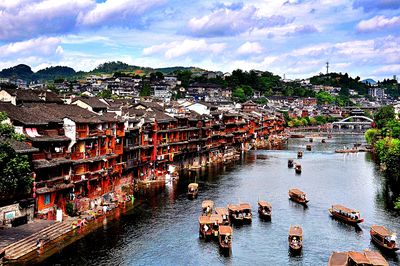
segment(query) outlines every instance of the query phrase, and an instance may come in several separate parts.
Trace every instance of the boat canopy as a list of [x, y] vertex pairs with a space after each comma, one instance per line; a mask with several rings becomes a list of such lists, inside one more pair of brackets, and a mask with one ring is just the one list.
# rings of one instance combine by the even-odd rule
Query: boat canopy
[[211, 214], [210, 219], [212, 223], [213, 223], [217, 222], [219, 224], [223, 222], [223, 219], [221, 215], [217, 214]]
[[219, 229], [219, 234], [222, 235], [232, 235], [233, 233], [233, 231], [232, 227], [228, 226], [220, 226]]
[[240, 203], [239, 206], [240, 209], [243, 210], [251, 210], [251, 205], [248, 203]]
[[354, 210], [338, 204], [334, 205], [332, 205], [332, 209], [338, 210], [346, 213], [351, 213], [355, 214], [359, 213], [358, 211]]
[[348, 264], [348, 253], [346, 252], [333, 252], [331, 256], [330, 257], [329, 262], [329, 266], [347, 266]]
[[202, 203], [202, 208], [206, 208], [208, 207], [213, 208], [214, 204], [215, 203], [211, 200], [204, 200]]
[[264, 208], [272, 209], [272, 205], [266, 201], [258, 201], [258, 205]]
[[368, 259], [364, 254], [360, 252], [351, 251], [349, 252], [348, 253], [349, 257], [358, 265], [358, 264], [363, 265], [370, 265], [370, 261]]
[[389, 266], [388, 262], [386, 260], [381, 254], [381, 253], [374, 251], [365, 250], [364, 253], [366, 257], [370, 262], [370, 264], [374, 265], [385, 266]]
[[388, 237], [393, 235], [393, 231], [392, 233], [390, 230], [383, 226], [377, 225], [372, 225], [371, 228], [371, 230], [375, 232], [383, 237]]
[[199, 219], [199, 223], [202, 224], [210, 224], [214, 222], [210, 219], [210, 218], [209, 216], [200, 216]]
[[223, 215], [229, 215], [228, 209], [223, 207], [217, 207], [215, 210], [216, 213], [222, 216]]
[[190, 183], [188, 186], [188, 188], [191, 188], [192, 187], [196, 189], [198, 188], [198, 183]]
[[290, 189], [289, 192], [291, 194], [295, 194], [299, 196], [305, 195], [307, 194], [302, 191], [296, 188], [292, 188], [294, 189]]
[[291, 226], [289, 230], [289, 236], [295, 236], [302, 237], [303, 233], [303, 231], [301, 227], [299, 226]]
[[234, 204], [228, 204], [228, 209], [231, 211], [235, 212], [240, 210], [240, 207], [238, 205]]

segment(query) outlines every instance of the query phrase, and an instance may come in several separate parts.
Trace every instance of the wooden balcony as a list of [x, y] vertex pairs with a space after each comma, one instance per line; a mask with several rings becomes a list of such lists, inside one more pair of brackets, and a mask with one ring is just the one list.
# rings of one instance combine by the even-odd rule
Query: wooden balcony
[[32, 160], [45, 160], [46, 158], [46, 157], [45, 153], [36, 153], [32, 155]]
[[116, 144], [114, 151], [116, 154], [123, 154], [123, 145], [121, 144], [117, 145]]
[[116, 136], [119, 137], [124, 137], [125, 135], [125, 133], [124, 128], [117, 128], [116, 132]]
[[84, 157], [85, 157], [83, 152], [76, 152], [71, 154], [71, 159], [73, 160], [77, 160], [84, 159]]

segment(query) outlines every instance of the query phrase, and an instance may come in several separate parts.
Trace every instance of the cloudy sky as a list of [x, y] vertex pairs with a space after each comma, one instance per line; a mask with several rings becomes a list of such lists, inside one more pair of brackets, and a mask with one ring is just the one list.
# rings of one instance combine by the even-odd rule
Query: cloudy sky
[[211, 70], [231, 71], [238, 68], [267, 70], [288, 78], [306, 77], [325, 71], [325, 62], [329, 61], [331, 70], [337, 72], [347, 72], [354, 76], [379, 79], [400, 75], [400, 0], [269, 0], [223, 1], [205, 0], [197, 1], [175, 0], [11, 0], [0, 0], [0, 69], [22, 63], [30, 65], [35, 70], [54, 65], [66, 65], [78, 70], [91, 70], [100, 63], [119, 60], [130, 64], [154, 67], [177, 66], [196, 66]]

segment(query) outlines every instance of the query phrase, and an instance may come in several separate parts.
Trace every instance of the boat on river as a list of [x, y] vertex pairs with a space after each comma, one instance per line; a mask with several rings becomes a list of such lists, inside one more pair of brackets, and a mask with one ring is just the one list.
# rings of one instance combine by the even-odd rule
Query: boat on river
[[290, 134], [290, 138], [304, 138], [305, 136], [306, 135], [300, 134]]
[[213, 222], [210, 217], [211, 216], [200, 216], [199, 219], [199, 237], [204, 238], [206, 239], [211, 237], [212, 236], [212, 232]]
[[270, 220], [272, 215], [272, 205], [266, 201], [259, 200], [258, 203], [258, 209], [259, 217], [262, 219], [266, 220]]
[[344, 206], [336, 204], [337, 205], [333, 205], [328, 209], [332, 217], [339, 219], [347, 223], [355, 225], [356, 224], [361, 223], [365, 220], [360, 217], [360, 212], [356, 210], [348, 208]]
[[248, 203], [240, 203], [239, 206], [240, 210], [243, 215], [243, 222], [246, 223], [251, 223], [252, 221], [252, 214], [251, 205]]
[[300, 164], [296, 164], [295, 166], [295, 170], [296, 174], [301, 174], [302, 170], [302, 168]]
[[299, 252], [302, 250], [303, 242], [303, 230], [301, 226], [297, 225], [295, 226], [290, 226], [288, 240], [289, 248], [291, 252]]
[[231, 222], [237, 224], [242, 224], [243, 222], [243, 214], [239, 205], [235, 204], [230, 204], [229, 203], [228, 208], [230, 219]]
[[312, 149], [312, 146], [309, 144], [306, 145], [306, 150], [309, 151], [313, 150]]
[[374, 251], [365, 250], [364, 252], [357, 252], [353, 251], [347, 252], [333, 252], [330, 257], [328, 262], [328, 266], [366, 266], [387, 266], [389, 265], [385, 258], [378, 252]]
[[309, 201], [307, 198], [306, 193], [296, 188], [292, 188], [291, 190], [290, 188], [288, 195], [289, 193], [289, 198], [293, 201], [297, 202], [298, 203], [306, 205]]
[[294, 163], [293, 159], [289, 159], [288, 162], [288, 168], [293, 168], [294, 164]]
[[297, 158], [299, 159], [303, 157], [303, 153], [300, 149], [297, 154]]
[[202, 203], [202, 215], [210, 216], [212, 214], [214, 206], [214, 202], [211, 200], [204, 200]]
[[222, 218], [222, 225], [228, 225], [226, 226], [230, 225], [229, 212], [227, 208], [223, 207], [219, 207], [215, 208], [215, 213], [221, 216]]
[[188, 186], [188, 190], [187, 195], [189, 199], [193, 199], [197, 198], [198, 194], [198, 183], [190, 183]]
[[218, 238], [219, 246], [222, 250], [230, 250], [232, 246], [232, 244], [233, 230], [231, 226], [220, 226], [219, 229], [219, 234]]
[[385, 250], [390, 251], [395, 251], [399, 250], [399, 248], [396, 243], [396, 234], [390, 231], [390, 230], [383, 226], [377, 225], [372, 225], [370, 229], [371, 240], [379, 247]]
[[348, 253], [348, 264], [346, 265], [353, 266], [389, 266], [388, 262], [386, 260], [379, 252], [371, 251], [365, 250], [367, 251], [362, 252], [350, 251]]

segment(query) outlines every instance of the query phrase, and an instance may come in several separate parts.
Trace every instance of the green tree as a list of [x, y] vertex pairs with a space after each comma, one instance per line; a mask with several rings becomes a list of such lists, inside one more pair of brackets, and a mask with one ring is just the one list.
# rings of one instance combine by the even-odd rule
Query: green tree
[[16, 152], [11, 146], [11, 142], [16, 141], [21, 141], [24, 137], [15, 133], [14, 128], [10, 125], [4, 122], [6, 119], [6, 115], [0, 112], [0, 202], [7, 204], [10, 200], [18, 199], [26, 195], [30, 191], [33, 180], [31, 174], [30, 164], [27, 156], [18, 154]]
[[103, 90], [97, 94], [98, 97], [106, 99], [110, 99], [112, 97], [112, 93], [111, 90], [107, 89], [105, 89]]
[[148, 96], [150, 96], [151, 90], [150, 84], [146, 82], [147, 83], [143, 83], [143, 85], [139, 93], [139, 96], [143, 97]]
[[376, 121], [377, 128], [381, 129], [382, 128], [386, 125], [386, 123], [390, 121], [395, 119], [395, 114], [394, 107], [392, 106], [382, 106], [377, 112], [374, 117], [375, 123]]
[[379, 134], [379, 130], [377, 129], [370, 129], [368, 130], [367, 130], [365, 134], [365, 138], [367, 142], [367, 143], [371, 144], [375, 142], [376, 140], [376, 138]]
[[236, 99], [241, 102], [244, 102], [246, 100], [246, 96], [243, 89], [244, 88], [239, 87], [235, 88], [232, 92], [232, 97]]

